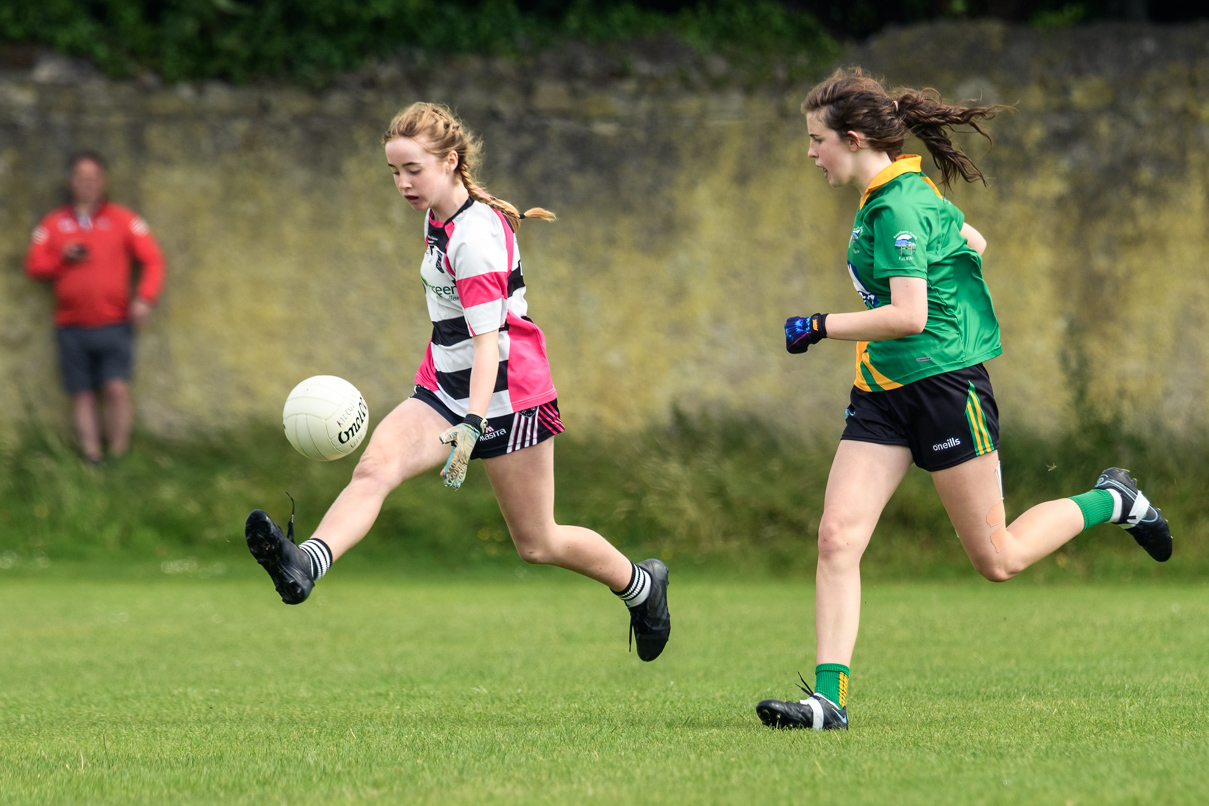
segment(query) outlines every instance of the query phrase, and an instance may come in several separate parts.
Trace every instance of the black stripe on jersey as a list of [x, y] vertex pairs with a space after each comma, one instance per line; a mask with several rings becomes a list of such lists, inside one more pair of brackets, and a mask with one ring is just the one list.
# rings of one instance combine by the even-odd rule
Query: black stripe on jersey
[[510, 272], [508, 280], [507, 294], [510, 299], [517, 289], [526, 288], [520, 265], [518, 267]]
[[[432, 344], [444, 347], [453, 347], [471, 339], [472, 335], [464, 318], [443, 320], [434, 323], [431, 339]], [[511, 329], [509, 323], [505, 322], [498, 330], [502, 332], [507, 332]]]
[[431, 340], [434, 345], [445, 347], [453, 347], [470, 339], [471, 335], [465, 319], [458, 317], [434, 322]]
[[[436, 370], [437, 379], [439, 387], [457, 401], [468, 398], [470, 393], [470, 381], [471, 369], [447, 373]], [[499, 364], [495, 385], [493, 392], [507, 391], [508, 360], [501, 360]]]

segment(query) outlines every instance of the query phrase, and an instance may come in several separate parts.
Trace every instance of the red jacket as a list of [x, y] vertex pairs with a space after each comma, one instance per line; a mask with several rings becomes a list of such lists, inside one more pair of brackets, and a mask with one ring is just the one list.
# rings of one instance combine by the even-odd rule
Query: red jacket
[[[142, 265], [136, 295], [151, 304], [156, 302], [163, 283], [164, 263], [161, 251], [143, 219], [133, 211], [106, 200], [91, 219], [78, 219], [74, 207], [69, 204], [50, 212], [35, 228], [26, 259], [26, 271], [33, 280], [53, 280], [56, 303], [55, 324], [60, 327], [69, 326], [97, 327], [129, 321], [131, 282], [131, 257]], [[63, 258], [64, 248], [75, 243], [83, 244], [87, 250], [87, 258], [75, 264]]]

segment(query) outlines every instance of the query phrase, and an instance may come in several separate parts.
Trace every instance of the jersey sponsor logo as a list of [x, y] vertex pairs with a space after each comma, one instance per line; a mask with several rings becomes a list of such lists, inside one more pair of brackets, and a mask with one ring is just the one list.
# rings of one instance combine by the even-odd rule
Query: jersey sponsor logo
[[426, 288], [440, 298], [448, 300], [452, 302], [460, 302], [456, 285], [443, 285], [439, 286], [428, 283], [422, 276], [421, 279]]
[[77, 228], [75, 221], [66, 218], [62, 218], [57, 222], [57, 226], [60, 232], [75, 232]]
[[847, 267], [854, 286], [867, 308], [873, 308], [878, 306], [879, 300], [877, 295], [867, 290], [861, 281], [852, 263], [848, 260]]
[[909, 231], [901, 231], [895, 236], [894, 245], [898, 251], [900, 259], [905, 260], [913, 259], [913, 254], [917, 244], [913, 233]]
[[963, 443], [958, 437], [952, 437], [942, 443], [934, 444], [932, 449], [937, 452], [959, 446]]

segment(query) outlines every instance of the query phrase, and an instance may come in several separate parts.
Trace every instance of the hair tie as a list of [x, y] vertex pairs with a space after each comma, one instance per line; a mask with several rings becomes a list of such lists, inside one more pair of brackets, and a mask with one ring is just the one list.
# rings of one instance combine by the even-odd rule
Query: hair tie
[[899, 107], [897, 99], [893, 101], [894, 108], [896, 113], [899, 111]]
[[524, 219], [526, 217], [524, 213], [519, 213], [518, 220]]

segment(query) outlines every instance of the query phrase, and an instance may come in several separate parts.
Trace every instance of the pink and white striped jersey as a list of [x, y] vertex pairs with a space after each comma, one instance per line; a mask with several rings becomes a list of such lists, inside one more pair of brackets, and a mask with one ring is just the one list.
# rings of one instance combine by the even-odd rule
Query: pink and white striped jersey
[[467, 412], [473, 354], [472, 336], [498, 330], [500, 360], [494, 391], [485, 417], [491, 418], [525, 410], [556, 399], [557, 393], [551, 378], [543, 332], [526, 316], [525, 288], [516, 236], [504, 215], [487, 205], [470, 199], [448, 221], [439, 224], [428, 210], [425, 227], [427, 249], [420, 269], [433, 330], [426, 356], [417, 373], [414, 382], [434, 392], [450, 409], [463, 417]]

